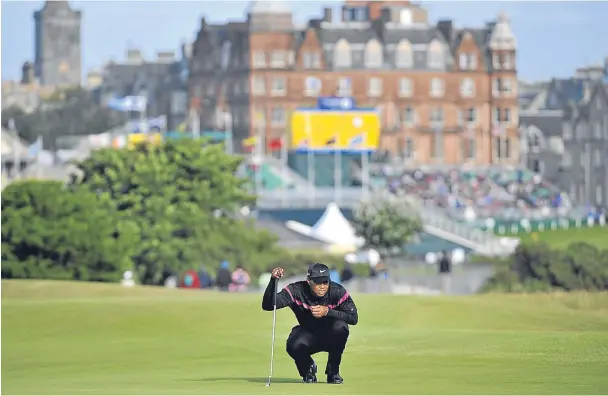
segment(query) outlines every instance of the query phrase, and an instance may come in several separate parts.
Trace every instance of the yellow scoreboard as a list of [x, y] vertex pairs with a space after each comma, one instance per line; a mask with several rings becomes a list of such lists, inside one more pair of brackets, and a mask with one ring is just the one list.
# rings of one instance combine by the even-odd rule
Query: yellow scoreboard
[[292, 130], [290, 144], [290, 149], [299, 152], [315, 151], [319, 152], [330, 151], [361, 152], [374, 151], [379, 147], [380, 123], [378, 114], [375, 110], [360, 109], [349, 111], [339, 111], [310, 109], [298, 109], [292, 114], [291, 121]]

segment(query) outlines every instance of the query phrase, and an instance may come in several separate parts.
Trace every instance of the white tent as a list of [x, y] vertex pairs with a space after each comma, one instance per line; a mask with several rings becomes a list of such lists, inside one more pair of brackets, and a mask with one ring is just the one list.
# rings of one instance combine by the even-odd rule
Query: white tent
[[348, 246], [361, 246], [363, 241], [357, 236], [352, 226], [344, 216], [337, 204], [332, 202], [326, 208], [321, 218], [317, 221], [315, 225], [311, 227], [295, 221], [290, 221], [286, 222], [286, 227], [293, 231], [314, 239], [333, 245]]

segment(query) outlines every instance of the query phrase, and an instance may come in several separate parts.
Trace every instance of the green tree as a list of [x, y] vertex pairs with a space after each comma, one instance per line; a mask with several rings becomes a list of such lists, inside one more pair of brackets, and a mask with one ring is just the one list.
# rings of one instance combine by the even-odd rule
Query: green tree
[[419, 213], [419, 207], [412, 197], [404, 196], [397, 196], [390, 194], [378, 194], [365, 201], [361, 202], [355, 209], [353, 215], [353, 225], [358, 236], [363, 237], [367, 246], [382, 251], [387, 254], [396, 249], [401, 250], [413, 235], [423, 230], [423, 225]]
[[92, 191], [99, 191], [109, 194], [124, 219], [135, 221], [139, 229], [140, 239], [133, 259], [141, 281], [147, 284], [159, 284], [168, 273], [177, 273], [190, 268], [197, 268], [206, 262], [218, 263], [222, 260], [248, 265], [272, 254], [275, 250], [275, 238], [267, 233], [254, 229], [253, 225], [239, 218], [238, 214], [243, 206], [255, 204], [255, 196], [250, 195], [246, 188], [247, 181], [236, 176], [237, 169], [243, 160], [238, 157], [226, 155], [221, 145], [205, 144], [200, 141], [185, 139], [156, 145], [142, 144], [131, 150], [120, 150], [106, 149], [94, 152], [89, 158], [77, 164], [83, 177], [75, 183]]
[[495, 274], [486, 283], [481, 291], [503, 291], [516, 292], [527, 291], [532, 292], [539, 291], [560, 290], [565, 291], [586, 290], [591, 291], [608, 290], [608, 269], [606, 257], [606, 251], [602, 252], [593, 246], [585, 243], [573, 243], [563, 250], [551, 249], [546, 243], [524, 243], [518, 247], [511, 257], [497, 265]]
[[124, 271], [132, 268], [131, 256], [137, 243], [137, 231], [132, 223], [119, 221], [119, 217], [108, 196], [98, 195], [82, 189], [67, 190], [60, 182], [50, 181], [20, 181], [7, 186], [2, 195], [2, 278], [13, 278], [72, 279], [94, 281], [116, 281], [120, 279]]

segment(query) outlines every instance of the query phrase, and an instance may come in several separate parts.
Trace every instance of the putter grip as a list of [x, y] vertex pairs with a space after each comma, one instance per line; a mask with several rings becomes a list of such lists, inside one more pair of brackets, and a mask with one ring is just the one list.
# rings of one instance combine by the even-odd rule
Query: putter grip
[[278, 286], [278, 279], [276, 278], [274, 278], [274, 285], [273, 302], [273, 306], [276, 307], [277, 296]]

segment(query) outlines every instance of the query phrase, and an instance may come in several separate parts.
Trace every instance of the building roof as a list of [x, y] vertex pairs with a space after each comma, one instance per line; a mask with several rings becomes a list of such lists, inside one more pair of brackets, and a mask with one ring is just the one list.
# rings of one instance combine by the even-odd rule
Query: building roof
[[525, 127], [534, 126], [543, 132], [544, 136], [562, 136], [562, 111], [542, 111], [534, 114], [520, 114], [519, 118], [520, 126]]

